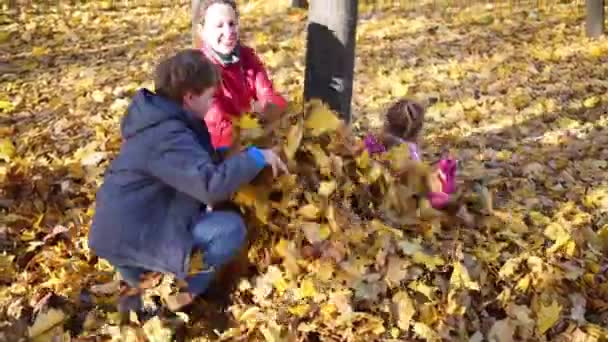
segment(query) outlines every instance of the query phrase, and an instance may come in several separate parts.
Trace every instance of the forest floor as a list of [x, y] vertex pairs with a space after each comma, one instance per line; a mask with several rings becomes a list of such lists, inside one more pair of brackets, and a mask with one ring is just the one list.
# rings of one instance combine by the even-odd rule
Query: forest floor
[[[608, 327], [608, 40], [584, 38], [584, 11], [574, 5], [496, 7], [487, 4], [448, 8], [430, 4], [414, 8], [398, 5], [361, 13], [357, 34], [357, 60], [353, 101], [355, 133], [379, 126], [384, 108], [400, 96], [415, 96], [429, 103], [423, 135], [424, 160], [433, 160], [448, 151], [461, 160], [461, 178], [471, 182], [492, 204], [474, 230], [455, 225], [421, 231], [403, 230], [388, 237], [378, 230], [353, 229], [368, 239], [325, 232], [315, 239], [347, 239], [347, 260], [296, 260], [305, 273], [291, 275], [278, 258], [258, 265], [259, 273], [241, 283], [229, 312], [235, 325], [223, 334], [224, 339], [281, 341], [310, 340], [420, 340], [519, 341], [523, 340], [606, 341]], [[186, 313], [118, 326], [112, 267], [106, 262], [91, 256], [86, 237], [103, 171], [120, 146], [119, 122], [135, 89], [152, 86], [151, 72], [160, 57], [190, 46], [189, 3], [151, 0], [137, 6], [126, 2], [97, 1], [77, 6], [27, 5], [17, 16], [3, 10], [0, 19], [0, 226], [0, 340], [14, 341], [28, 335], [38, 341], [50, 341], [53, 336], [91, 341], [96, 337], [162, 341], [177, 332], [193, 339], [214, 339], [203, 316]], [[276, 87], [297, 105], [302, 103], [307, 12], [251, 0], [241, 7], [243, 39], [263, 57]], [[265, 245], [268, 252], [285, 246], [285, 240], [271, 240], [282, 246]], [[168, 287], [161, 284], [156, 291], [162, 296]]]

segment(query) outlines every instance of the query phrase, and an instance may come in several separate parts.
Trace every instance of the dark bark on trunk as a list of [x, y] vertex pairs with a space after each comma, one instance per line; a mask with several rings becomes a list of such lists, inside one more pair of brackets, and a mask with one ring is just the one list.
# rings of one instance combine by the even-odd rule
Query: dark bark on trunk
[[307, 8], [308, 4], [308, 1], [306, 0], [291, 0], [291, 7], [298, 8]]
[[348, 123], [351, 119], [351, 104], [355, 55], [355, 48], [357, 17], [357, 0], [311, 0], [310, 5], [306, 57], [306, 65], [304, 95], [305, 100], [316, 98], [320, 99], [328, 104], [330, 108], [340, 113]]

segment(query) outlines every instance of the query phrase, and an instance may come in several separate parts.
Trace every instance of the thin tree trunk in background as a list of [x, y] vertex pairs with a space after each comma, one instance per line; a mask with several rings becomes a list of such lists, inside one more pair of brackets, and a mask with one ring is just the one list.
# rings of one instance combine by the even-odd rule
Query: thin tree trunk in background
[[586, 0], [586, 33], [588, 37], [597, 37], [601, 36], [604, 32], [604, 0]]
[[18, 4], [17, 0], [8, 0], [8, 9], [11, 10], [17, 10], [18, 8]]
[[200, 14], [203, 2], [202, 0], [191, 0], [191, 26], [192, 42], [192, 46], [197, 49], [202, 47], [202, 38], [200, 34], [200, 27], [202, 12]]
[[306, 57], [306, 64], [304, 97], [306, 101], [317, 98], [328, 104], [330, 108], [340, 113], [348, 123], [351, 119], [351, 103], [354, 71], [357, 16], [357, 0], [310, 0]]
[[291, 0], [291, 7], [298, 8], [306, 8], [308, 5], [307, 0]]

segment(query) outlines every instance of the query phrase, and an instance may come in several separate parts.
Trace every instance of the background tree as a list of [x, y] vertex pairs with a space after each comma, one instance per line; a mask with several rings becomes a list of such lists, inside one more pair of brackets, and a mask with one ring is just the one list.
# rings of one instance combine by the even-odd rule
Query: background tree
[[304, 96], [305, 100], [317, 98], [325, 102], [334, 110], [340, 113], [347, 122], [351, 120], [351, 104], [355, 54], [355, 48], [357, 17], [357, 0], [310, 0], [307, 44], [306, 51], [306, 63]]
[[306, 8], [308, 5], [308, 1], [306, 0], [291, 0], [291, 7], [300, 8]]
[[598, 37], [604, 33], [604, 0], [586, 0], [586, 32], [587, 36], [592, 37]]

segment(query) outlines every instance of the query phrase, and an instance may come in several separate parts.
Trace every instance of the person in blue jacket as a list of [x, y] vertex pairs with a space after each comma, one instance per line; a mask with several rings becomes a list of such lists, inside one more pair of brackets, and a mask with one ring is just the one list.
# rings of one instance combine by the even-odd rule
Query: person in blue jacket
[[[142, 88], [136, 93], [121, 123], [122, 147], [106, 171], [103, 182], [96, 195], [96, 208], [88, 238], [89, 246], [96, 255], [109, 261], [117, 269], [128, 288], [137, 290], [124, 293], [119, 302], [119, 311], [141, 310], [141, 291], [137, 291], [143, 275], [149, 272], [170, 273], [186, 281], [188, 289], [185, 293], [189, 301], [206, 291], [218, 270], [229, 262], [241, 249], [246, 239], [246, 228], [242, 218], [236, 211], [208, 210], [215, 205], [230, 200], [233, 193], [243, 185], [252, 181], [263, 168], [270, 165], [276, 177], [279, 171], [287, 172], [286, 166], [273, 151], [251, 147], [224, 160], [213, 147], [203, 118], [208, 109], [220, 76], [214, 65], [198, 50], [189, 49], [181, 51], [160, 63], [155, 70], [155, 92]], [[203, 251], [206, 269], [199, 273], [189, 275], [190, 255], [199, 249]]]

